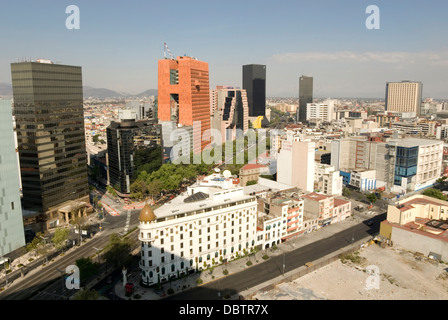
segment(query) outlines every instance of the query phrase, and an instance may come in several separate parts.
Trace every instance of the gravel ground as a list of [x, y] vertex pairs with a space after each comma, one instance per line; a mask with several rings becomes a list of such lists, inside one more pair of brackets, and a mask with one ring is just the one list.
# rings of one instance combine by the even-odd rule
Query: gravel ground
[[254, 298], [261, 300], [448, 300], [448, 264], [439, 263], [397, 247], [382, 248], [374, 244], [360, 250], [357, 255], [352, 255], [353, 260], [339, 260], [291, 282], [279, 284], [273, 291], [258, 293]]

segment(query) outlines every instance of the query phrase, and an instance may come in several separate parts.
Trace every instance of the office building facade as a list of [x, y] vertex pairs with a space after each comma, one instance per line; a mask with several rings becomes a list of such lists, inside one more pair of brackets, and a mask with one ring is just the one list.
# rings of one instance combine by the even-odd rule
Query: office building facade
[[20, 62], [11, 64], [11, 68], [15, 118], [23, 193], [23, 201], [24, 209], [29, 210], [37, 214], [44, 214], [43, 219], [48, 222], [47, 227], [55, 227], [58, 223], [58, 216], [47, 215], [54, 208], [68, 201], [88, 198], [87, 164], [84, 127], [82, 72], [81, 67], [55, 64], [46, 60], [38, 60], [34, 62]]
[[151, 162], [155, 160], [153, 155], [160, 158], [160, 163], [162, 162], [161, 141], [161, 130], [160, 126], [150, 121], [145, 120], [137, 121], [132, 117], [118, 122], [112, 121], [106, 130], [108, 151], [107, 161], [108, 173], [108, 184], [113, 187], [122, 196], [128, 196], [131, 192], [131, 185], [137, 177], [136, 166]]
[[247, 98], [249, 110], [249, 117], [265, 116], [266, 112], [266, 65], [249, 64], [251, 65], [243, 65], [243, 77], [242, 81], [243, 85], [243, 89], [247, 91]]
[[[384, 186], [390, 191], [400, 193], [405, 193], [408, 191], [417, 191], [432, 186], [442, 174], [443, 141], [428, 139], [409, 138], [397, 139], [391, 139], [386, 142], [382, 141], [369, 141], [365, 138], [346, 138], [332, 141], [332, 165], [339, 171], [349, 173], [354, 170], [375, 170], [376, 182], [375, 188]], [[345, 181], [347, 184], [351, 181]], [[350, 176], [347, 180], [351, 180]]]
[[306, 140], [302, 141], [297, 137], [293, 137], [290, 139], [284, 139], [281, 143], [281, 149], [277, 156], [277, 180], [278, 182], [296, 187], [304, 191], [312, 192], [314, 189], [315, 155], [315, 142]]
[[25, 238], [22, 213], [19, 184], [19, 172], [17, 162], [13, 130], [13, 124], [11, 102], [10, 100], [0, 100], [0, 259], [9, 253], [25, 245]]
[[297, 111], [297, 121], [300, 122], [305, 123], [307, 120], [307, 104], [313, 102], [313, 77], [304, 76], [302, 75], [299, 80], [299, 107]]
[[385, 110], [393, 112], [407, 112], [415, 114], [417, 116], [421, 114], [422, 100], [422, 96], [423, 84], [420, 82], [403, 81], [401, 82], [388, 82], [386, 85], [386, 99]]
[[193, 128], [193, 153], [200, 153], [204, 148], [210, 144], [210, 135], [208, 130], [211, 128], [210, 123], [210, 101], [209, 78], [209, 70], [208, 63], [200, 61], [192, 57], [183, 56], [176, 59], [177, 60], [169, 59], [158, 60], [158, 91], [157, 114], [159, 120], [164, 122], [169, 121], [173, 122], [176, 126], [187, 126]]
[[235, 140], [237, 136], [237, 130], [243, 133], [246, 133], [248, 129], [248, 105], [246, 91], [243, 89], [238, 89], [233, 87], [217, 86], [216, 90], [212, 90], [211, 117], [211, 121], [212, 129], [218, 130], [221, 134], [222, 139], [222, 143]]

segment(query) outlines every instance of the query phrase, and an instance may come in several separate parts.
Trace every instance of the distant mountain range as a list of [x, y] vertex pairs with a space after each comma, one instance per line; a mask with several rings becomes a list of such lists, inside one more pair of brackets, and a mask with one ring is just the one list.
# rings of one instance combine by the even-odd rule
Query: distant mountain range
[[84, 86], [83, 89], [84, 98], [91, 98], [89, 97], [102, 99], [109, 98], [139, 98], [151, 96], [157, 96], [158, 90], [156, 89], [150, 89], [138, 94], [131, 94], [122, 92], [118, 92], [113, 90], [102, 88], [95, 88], [87, 86]]
[[[83, 86], [83, 92], [84, 98], [91, 98], [89, 97], [101, 99], [112, 98], [139, 98], [151, 96], [157, 96], [158, 89], [150, 89], [138, 94], [131, 94], [125, 93], [103, 88], [95, 88], [88, 86]], [[12, 97], [12, 85], [7, 83], [0, 83], [0, 96], [5, 97]]]

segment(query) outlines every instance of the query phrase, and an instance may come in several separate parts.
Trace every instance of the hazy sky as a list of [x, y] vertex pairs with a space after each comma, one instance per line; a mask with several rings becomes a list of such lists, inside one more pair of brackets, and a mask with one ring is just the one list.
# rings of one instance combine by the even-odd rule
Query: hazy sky
[[[84, 85], [133, 93], [157, 88], [157, 61], [163, 58], [163, 45], [165, 41], [175, 56], [188, 55], [209, 63], [210, 86], [223, 85], [242, 86], [242, 65], [254, 63], [267, 65], [267, 95], [298, 97], [298, 77], [303, 74], [314, 77], [314, 94], [318, 97], [375, 97], [384, 98], [386, 81], [408, 80], [423, 81], [423, 97], [448, 98], [448, 0], [311, 0], [307, 1], [263, 0], [240, 0], [236, 1], [196, 0], [185, 1], [167, 0], [132, 0], [124, 1], [106, 0], [72, 1], [58, 0], [20, 0], [12, 1], [0, 0], [0, 82], [10, 83], [10, 63], [24, 57], [31, 59], [44, 58], [65, 64], [82, 66]], [[80, 30], [66, 29], [66, 8], [70, 5], [77, 5], [80, 10]], [[368, 16], [366, 9], [371, 4], [380, 8], [380, 30], [368, 30], [364, 24]]]

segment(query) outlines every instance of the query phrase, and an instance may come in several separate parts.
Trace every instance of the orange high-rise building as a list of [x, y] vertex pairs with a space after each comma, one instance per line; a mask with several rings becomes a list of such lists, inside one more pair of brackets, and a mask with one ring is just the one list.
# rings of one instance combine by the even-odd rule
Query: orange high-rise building
[[[158, 65], [158, 118], [162, 121], [174, 121], [181, 126], [193, 126], [193, 149], [194, 153], [201, 152], [206, 146], [210, 144], [210, 136], [209, 131], [204, 135], [205, 131], [210, 129], [210, 105], [209, 72], [208, 63], [200, 61], [191, 57], [182, 56], [177, 58], [177, 60], [169, 59], [159, 60]], [[197, 126], [199, 121], [201, 127]]]

